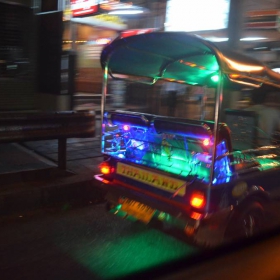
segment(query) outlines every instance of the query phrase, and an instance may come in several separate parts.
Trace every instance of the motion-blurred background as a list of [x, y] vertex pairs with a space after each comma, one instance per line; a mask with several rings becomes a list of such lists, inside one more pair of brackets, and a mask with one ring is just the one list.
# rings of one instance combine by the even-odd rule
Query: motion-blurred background
[[[102, 74], [99, 59], [102, 48], [118, 36], [124, 37], [147, 32], [160, 31], [184, 31], [193, 33], [220, 44], [226, 44], [235, 50], [249, 54], [268, 64], [278, 72], [280, 68], [280, 0], [132, 0], [111, 1], [91, 0], [18, 0], [6, 1], [0, 0], [0, 111], [8, 112], [13, 111], [38, 111], [91, 110], [99, 112], [102, 87]], [[120, 83], [115, 83], [115, 90], [124, 94], [126, 99], [133, 99], [137, 103], [137, 90]]]

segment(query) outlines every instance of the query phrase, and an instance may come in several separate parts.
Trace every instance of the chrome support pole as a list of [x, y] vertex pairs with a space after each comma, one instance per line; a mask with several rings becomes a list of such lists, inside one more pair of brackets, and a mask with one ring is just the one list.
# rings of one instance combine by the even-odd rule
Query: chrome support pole
[[216, 148], [218, 143], [217, 138], [218, 138], [219, 128], [220, 113], [223, 97], [223, 82], [224, 84], [223, 78], [223, 74], [221, 70], [219, 70], [219, 79], [218, 86], [216, 90], [215, 108], [214, 123], [214, 139], [212, 155], [212, 163], [210, 173], [210, 182], [208, 186], [207, 195], [207, 200], [206, 209], [207, 213], [209, 211], [209, 207], [210, 195], [211, 193], [210, 189], [213, 183], [214, 177], [214, 168], [216, 153]]
[[106, 99], [107, 95], [108, 77], [108, 62], [107, 62], [104, 69], [103, 74], [102, 92], [101, 101], [101, 138], [100, 136], [101, 144], [101, 149], [102, 147], [102, 137], [104, 132], [103, 129], [103, 123], [105, 108]]

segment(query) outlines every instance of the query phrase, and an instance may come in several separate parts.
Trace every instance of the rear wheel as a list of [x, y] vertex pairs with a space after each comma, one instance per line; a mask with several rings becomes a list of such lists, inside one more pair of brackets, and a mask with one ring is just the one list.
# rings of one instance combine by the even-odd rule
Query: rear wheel
[[225, 236], [227, 240], [231, 241], [232, 240], [248, 238], [260, 234], [264, 227], [264, 208], [260, 203], [255, 201], [256, 202], [251, 202], [247, 205], [238, 210], [234, 216], [233, 216], [232, 220], [227, 228]]

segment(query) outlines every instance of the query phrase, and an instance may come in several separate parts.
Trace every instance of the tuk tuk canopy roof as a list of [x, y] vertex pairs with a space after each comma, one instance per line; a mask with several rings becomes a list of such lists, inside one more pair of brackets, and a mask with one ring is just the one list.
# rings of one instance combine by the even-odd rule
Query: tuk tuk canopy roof
[[273, 71], [261, 62], [251, 57], [223, 48], [219, 48], [215, 44], [195, 35], [189, 34], [185, 32], [155, 32], [123, 38], [117, 38], [110, 44], [103, 49], [101, 56], [101, 64], [104, 69], [107, 63], [109, 74], [114, 77], [117, 74], [141, 77], [154, 82], [159, 79], [179, 82], [192, 85], [209, 86], [214, 86], [212, 77], [222, 71], [225, 78], [225, 84], [228, 88], [237, 85], [259, 87], [263, 84], [266, 84], [280, 88], [280, 74]]

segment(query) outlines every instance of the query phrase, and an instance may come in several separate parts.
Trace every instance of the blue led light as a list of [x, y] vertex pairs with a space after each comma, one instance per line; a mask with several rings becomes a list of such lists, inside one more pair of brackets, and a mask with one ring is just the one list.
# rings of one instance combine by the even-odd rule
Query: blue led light
[[[230, 162], [229, 157], [225, 156], [220, 159], [215, 161], [214, 172], [214, 177], [213, 184], [219, 184], [227, 182], [229, 182], [232, 175], [232, 172], [230, 166]], [[225, 140], [223, 141], [217, 145], [216, 157], [218, 157], [227, 153], [228, 151]]]

